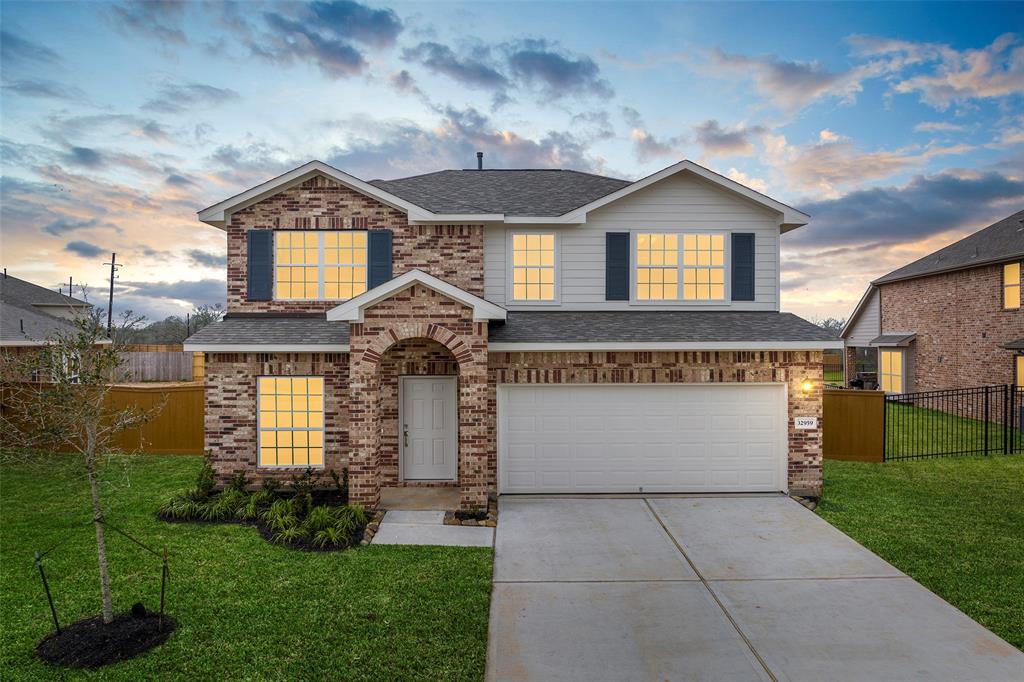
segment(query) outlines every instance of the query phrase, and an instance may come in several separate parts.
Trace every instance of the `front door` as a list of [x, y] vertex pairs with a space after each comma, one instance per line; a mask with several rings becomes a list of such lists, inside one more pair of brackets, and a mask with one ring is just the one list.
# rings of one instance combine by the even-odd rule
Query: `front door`
[[457, 377], [453, 376], [438, 377], [401, 377], [400, 382], [400, 393], [399, 438], [403, 480], [456, 480], [458, 407], [457, 402]]

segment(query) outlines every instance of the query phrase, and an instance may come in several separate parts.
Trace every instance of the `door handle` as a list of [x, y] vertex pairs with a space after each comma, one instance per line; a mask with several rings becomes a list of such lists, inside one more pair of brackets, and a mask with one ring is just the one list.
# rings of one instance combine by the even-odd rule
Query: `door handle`
[[406, 423], [403, 427], [404, 447], [408, 448], [409, 444], [409, 437], [408, 426]]

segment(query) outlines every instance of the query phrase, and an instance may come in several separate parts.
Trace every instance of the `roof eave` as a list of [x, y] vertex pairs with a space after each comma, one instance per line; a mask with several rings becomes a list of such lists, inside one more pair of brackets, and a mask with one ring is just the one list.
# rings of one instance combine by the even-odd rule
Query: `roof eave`
[[892, 273], [889, 274], [872, 281], [871, 284], [875, 286], [925, 277], [972, 269], [986, 266], [1007, 263], [1024, 259], [1024, 252], [1020, 252], [983, 260], [968, 264], [964, 264], [926, 272], [887, 279]]

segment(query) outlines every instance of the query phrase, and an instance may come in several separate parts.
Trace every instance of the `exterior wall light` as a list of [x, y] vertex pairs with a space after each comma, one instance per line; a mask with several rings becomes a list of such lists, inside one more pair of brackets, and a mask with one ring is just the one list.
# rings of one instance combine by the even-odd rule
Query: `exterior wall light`
[[813, 383], [810, 379], [806, 379], [801, 382], [800, 386], [801, 390], [805, 395], [811, 392], [813, 388]]

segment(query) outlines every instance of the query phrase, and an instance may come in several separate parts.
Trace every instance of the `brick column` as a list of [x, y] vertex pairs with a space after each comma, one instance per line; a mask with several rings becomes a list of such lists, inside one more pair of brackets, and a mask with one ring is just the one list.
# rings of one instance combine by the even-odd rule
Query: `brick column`
[[370, 509], [378, 506], [380, 497], [380, 483], [378, 455], [380, 444], [380, 378], [376, 363], [354, 367], [350, 378], [349, 403], [350, 446], [349, 465], [349, 501]]
[[486, 509], [488, 486], [488, 460], [490, 449], [488, 422], [488, 382], [485, 362], [481, 367], [479, 361], [466, 365], [467, 372], [459, 376], [459, 481], [461, 489], [460, 505], [463, 510]]
[[853, 346], [845, 346], [844, 351], [845, 363], [844, 367], [845, 385], [848, 386], [850, 381], [856, 377], [856, 362], [857, 348]]

